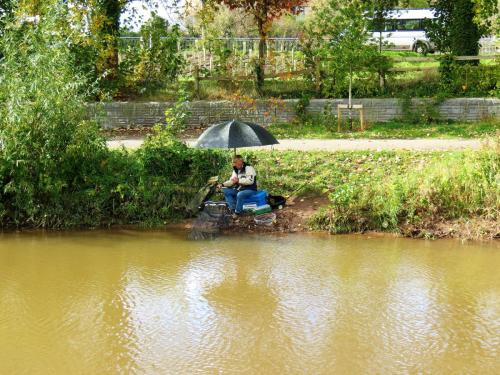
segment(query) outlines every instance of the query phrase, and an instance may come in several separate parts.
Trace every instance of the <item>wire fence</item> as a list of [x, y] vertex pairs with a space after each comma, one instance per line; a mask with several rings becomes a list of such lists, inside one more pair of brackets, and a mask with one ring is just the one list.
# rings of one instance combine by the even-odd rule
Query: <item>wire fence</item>
[[[194, 65], [209, 71], [217, 70], [218, 57], [214, 50], [223, 46], [227, 51], [231, 51], [231, 55], [234, 61], [229, 62], [239, 70], [238, 74], [249, 74], [252, 63], [258, 56], [258, 50], [259, 38], [252, 37], [218, 38], [211, 42], [197, 37], [182, 37], [178, 43], [178, 49], [182, 54], [188, 66], [188, 70], [192, 70]], [[301, 50], [299, 39], [292, 37], [269, 37], [267, 41], [267, 60], [272, 62], [268, 64], [275, 67], [274, 72], [288, 72], [303, 69], [305, 58]], [[500, 54], [500, 40], [495, 37], [481, 38], [480, 55], [493, 55]], [[121, 48], [138, 47], [143, 43], [148, 43], [148, 41], [143, 41], [141, 37], [120, 37], [119, 44]], [[389, 45], [384, 47], [385, 51], [410, 51], [410, 48], [398, 48]]]
[[[308, 65], [302, 64], [299, 69], [292, 69], [288, 63], [288, 70], [278, 70], [279, 64], [270, 63], [265, 65], [265, 79], [276, 79], [289, 80], [293, 78], [308, 79], [314, 83], [314, 90], [320, 94], [323, 81], [322, 83], [322, 72], [324, 72], [325, 64], [332, 59], [323, 59], [315, 58], [312, 63]], [[422, 73], [427, 75], [433, 73], [437, 74], [440, 66], [439, 56], [418, 56], [390, 57], [394, 65], [384, 73], [400, 75], [418, 73]], [[239, 82], [252, 81], [256, 78], [254, 72], [244, 73], [234, 70], [225, 70], [222, 74], [215, 69], [204, 69], [203, 65], [193, 65], [188, 74], [193, 77], [195, 85], [195, 94], [198, 98], [200, 94], [201, 81], [232, 82]], [[498, 69], [498, 62], [500, 62], [500, 54], [494, 55], [464, 56], [456, 56], [452, 58], [456, 61], [484, 61], [493, 62], [492, 68]], [[385, 85], [385, 78], [379, 81], [381, 88]], [[410, 66], [397, 66], [400, 64], [410, 64]]]

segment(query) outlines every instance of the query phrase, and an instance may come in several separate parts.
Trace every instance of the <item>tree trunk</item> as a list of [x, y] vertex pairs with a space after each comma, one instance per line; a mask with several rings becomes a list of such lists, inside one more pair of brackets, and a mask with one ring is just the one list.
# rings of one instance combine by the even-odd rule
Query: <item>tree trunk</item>
[[259, 96], [263, 96], [264, 92], [263, 91], [265, 71], [266, 56], [267, 44], [267, 33], [265, 30], [265, 25], [263, 19], [258, 19], [257, 21], [259, 32], [259, 55], [255, 73], [256, 73], [256, 89]]
[[349, 113], [349, 128], [352, 132], [352, 122], [353, 124], [352, 115], [352, 66], [350, 63], [349, 68], [349, 97], [348, 101]]
[[118, 42], [120, 21], [120, 17], [122, 10], [122, 1], [118, 0], [104, 0], [98, 10], [97, 21], [103, 23], [99, 16], [104, 16], [106, 20], [100, 28], [100, 37], [102, 41], [101, 62], [99, 63], [98, 70], [101, 74], [106, 73], [105, 79], [108, 83], [113, 82], [118, 78], [118, 67], [119, 63], [118, 50]]
[[[380, 68], [378, 73], [379, 75], [379, 85], [382, 92], [384, 91], [385, 87], [385, 72], [381, 69]], [[382, 55], [382, 44], [383, 46], [382, 39], [382, 31], [380, 31], [379, 34], [379, 54]]]

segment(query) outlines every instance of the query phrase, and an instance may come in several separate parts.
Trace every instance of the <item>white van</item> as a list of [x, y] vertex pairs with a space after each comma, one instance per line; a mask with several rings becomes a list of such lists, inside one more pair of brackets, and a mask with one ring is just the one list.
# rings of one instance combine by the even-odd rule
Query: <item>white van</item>
[[[434, 52], [434, 47], [426, 35], [424, 28], [424, 20], [429, 19], [434, 19], [435, 15], [432, 9], [402, 9], [390, 11], [387, 17], [382, 32], [382, 40], [385, 44], [389, 44], [389, 49], [404, 50], [409, 50], [421, 53]], [[372, 30], [372, 35], [374, 40], [379, 41], [380, 35], [380, 30]]]

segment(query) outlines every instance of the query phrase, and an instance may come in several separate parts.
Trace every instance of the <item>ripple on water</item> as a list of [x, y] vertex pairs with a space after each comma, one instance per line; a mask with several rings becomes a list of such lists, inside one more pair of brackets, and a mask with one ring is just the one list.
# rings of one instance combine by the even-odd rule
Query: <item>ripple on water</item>
[[169, 233], [124, 231], [63, 234], [59, 235], [1, 236], [0, 244], [0, 373], [193, 373], [382, 373], [428, 372], [433, 373], [495, 373], [498, 367], [500, 340], [500, 247], [496, 244], [462, 244], [453, 241], [431, 242], [357, 236], [316, 237], [312, 236], [283, 236], [279, 237], [237, 236], [206, 242], [189, 242]]

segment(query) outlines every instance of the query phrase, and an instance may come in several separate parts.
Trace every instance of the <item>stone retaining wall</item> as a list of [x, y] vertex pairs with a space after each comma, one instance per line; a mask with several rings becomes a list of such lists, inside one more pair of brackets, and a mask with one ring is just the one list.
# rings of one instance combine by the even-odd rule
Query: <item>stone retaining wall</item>
[[[299, 100], [288, 100], [268, 101], [260, 100], [250, 104], [240, 105], [227, 101], [194, 101], [187, 104], [191, 113], [188, 120], [189, 126], [198, 127], [236, 118], [257, 123], [263, 125], [267, 125], [273, 122], [290, 122], [296, 117], [296, 105]], [[90, 106], [91, 115], [100, 117], [104, 128], [124, 128], [150, 126], [164, 121], [164, 112], [172, 104], [168, 102], [111, 102], [98, 107], [94, 104]], [[500, 99], [488, 98], [460, 98], [447, 100], [439, 104], [437, 108], [442, 119], [469, 121], [477, 121], [487, 118], [500, 118]], [[365, 117], [368, 122], [384, 122], [399, 118], [403, 115], [401, 99], [355, 99], [352, 104], [363, 104], [365, 111]], [[347, 104], [347, 99], [315, 99], [310, 101], [307, 112], [311, 114], [318, 114], [329, 112], [336, 115], [336, 108], [338, 103]], [[415, 111], [421, 111], [428, 103], [433, 104], [429, 99], [413, 99], [412, 104]], [[353, 110], [354, 116], [358, 118], [358, 110]]]

